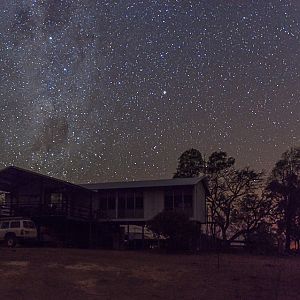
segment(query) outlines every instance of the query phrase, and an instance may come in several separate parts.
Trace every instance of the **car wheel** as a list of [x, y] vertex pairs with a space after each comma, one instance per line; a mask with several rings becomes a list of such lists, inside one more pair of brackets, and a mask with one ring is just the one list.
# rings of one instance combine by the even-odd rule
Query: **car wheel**
[[12, 247], [11, 248], [16, 246], [16, 241], [17, 243], [16, 238], [16, 236], [14, 235], [10, 235], [6, 237], [6, 243], [8, 247]]

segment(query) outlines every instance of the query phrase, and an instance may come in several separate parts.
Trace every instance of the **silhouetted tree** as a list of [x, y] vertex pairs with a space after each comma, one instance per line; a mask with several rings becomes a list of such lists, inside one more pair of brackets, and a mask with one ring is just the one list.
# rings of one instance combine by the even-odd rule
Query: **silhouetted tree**
[[281, 159], [276, 164], [272, 171], [267, 188], [270, 193], [269, 195], [273, 201], [277, 201], [277, 210], [279, 218], [278, 223], [278, 228], [284, 232], [286, 237], [285, 246], [286, 251], [290, 250], [291, 237], [293, 232], [293, 228], [295, 228], [295, 222], [298, 212], [299, 214], [300, 200], [300, 147], [296, 148], [293, 148], [283, 153]]
[[261, 254], [269, 254], [276, 251], [276, 235], [272, 229], [269, 222], [265, 223], [261, 222], [258, 227], [254, 230], [245, 235], [246, 247], [246, 248], [252, 252], [258, 253]]
[[180, 178], [197, 177], [203, 171], [204, 163], [201, 153], [196, 149], [192, 148], [182, 153], [178, 160], [178, 166], [176, 172], [173, 177], [176, 178]]
[[207, 175], [210, 193], [207, 200], [208, 206], [210, 233], [215, 236], [222, 237], [223, 240], [233, 240], [242, 235], [249, 234], [257, 229], [259, 225], [267, 219], [271, 212], [271, 200], [261, 195], [263, 179], [263, 174], [260, 172], [256, 172], [250, 168], [246, 168], [239, 170], [234, 167], [235, 159], [227, 155], [227, 153], [222, 151], [214, 152], [209, 156], [208, 161], [204, 162], [201, 153], [197, 150], [191, 149], [184, 152], [179, 159], [177, 171], [174, 177], [192, 177], [199, 176], [201, 171]]
[[240, 236], [249, 237], [252, 233], [256, 232], [257, 233], [261, 231], [257, 230], [264, 224], [265, 232], [267, 232], [267, 226], [269, 227], [268, 231], [271, 231], [271, 227], [274, 222], [272, 217], [275, 209], [271, 199], [263, 195], [259, 195], [256, 190], [255, 193], [248, 193], [237, 201], [234, 215], [231, 226], [231, 230], [234, 234], [229, 239], [234, 240]]
[[265, 218], [268, 213], [268, 204], [265, 198], [261, 198], [258, 192], [261, 187], [263, 179], [263, 174], [247, 168], [239, 170], [231, 167], [229, 169], [225, 169], [216, 176], [213, 174], [214, 178], [210, 182], [212, 192], [208, 200], [210, 204], [210, 210], [212, 218], [212, 221], [220, 231], [223, 240], [233, 240], [247, 232], [250, 232], [255, 230], [261, 221]]
[[223, 178], [224, 178], [231, 168], [233, 168], [235, 161], [235, 159], [231, 157], [228, 157], [226, 152], [221, 151], [217, 152], [214, 152], [209, 156], [208, 160], [205, 164], [205, 173], [208, 178], [210, 194], [207, 200], [208, 206], [208, 210], [210, 225], [210, 231], [212, 235], [216, 235], [216, 222], [217, 212], [216, 212], [218, 205], [217, 205], [224, 197], [224, 191], [225, 187]]
[[147, 223], [147, 227], [158, 237], [162, 237], [166, 238], [169, 250], [184, 250], [188, 249], [190, 240], [195, 240], [200, 233], [199, 229], [196, 224], [190, 221], [188, 216], [184, 212], [168, 211], [163, 211], [157, 215], [151, 220]]

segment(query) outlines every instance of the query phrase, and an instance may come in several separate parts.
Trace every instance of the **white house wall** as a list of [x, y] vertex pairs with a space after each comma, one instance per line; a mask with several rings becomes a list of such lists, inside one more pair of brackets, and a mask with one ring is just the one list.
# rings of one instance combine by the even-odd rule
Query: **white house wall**
[[164, 191], [162, 190], [145, 190], [143, 196], [144, 194], [144, 217], [147, 221], [151, 219], [160, 212], [163, 211], [164, 207]]
[[205, 189], [202, 182], [199, 182], [194, 188], [194, 207], [195, 207], [194, 211], [194, 215], [193, 219], [199, 222], [204, 223], [206, 222], [206, 212], [205, 193]]
[[[120, 218], [112, 220], [117, 221], [125, 221], [123, 222], [132, 221], [146, 221], [151, 219], [159, 213], [164, 210], [164, 201], [165, 189], [156, 188], [143, 189], [144, 209], [144, 218], [120, 219]], [[194, 186], [193, 191], [193, 215], [191, 219], [202, 223], [206, 223], [206, 212], [205, 193], [205, 189], [201, 181], [196, 185]], [[93, 210], [95, 211], [99, 208], [99, 204], [98, 195], [96, 194], [93, 198]], [[118, 205], [116, 203], [116, 210]]]

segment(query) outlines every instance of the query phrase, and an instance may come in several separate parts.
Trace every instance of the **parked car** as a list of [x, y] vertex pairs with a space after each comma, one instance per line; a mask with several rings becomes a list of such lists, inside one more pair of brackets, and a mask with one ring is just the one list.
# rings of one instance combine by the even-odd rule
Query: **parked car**
[[37, 230], [35, 225], [33, 221], [29, 219], [21, 218], [6, 218], [4, 219], [0, 219], [0, 241], [5, 241], [6, 245], [9, 247], [14, 247], [17, 243], [18, 242], [24, 242], [33, 241], [37, 240]]

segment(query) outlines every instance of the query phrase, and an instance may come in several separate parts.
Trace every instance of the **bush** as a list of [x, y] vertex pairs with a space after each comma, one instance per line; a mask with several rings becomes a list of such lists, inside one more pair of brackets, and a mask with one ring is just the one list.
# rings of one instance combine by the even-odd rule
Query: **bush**
[[263, 226], [262, 226], [257, 229], [259, 230], [247, 235], [246, 240], [246, 248], [250, 251], [259, 254], [270, 254], [275, 252], [276, 250], [276, 238], [274, 234], [269, 230]]
[[163, 211], [157, 215], [151, 220], [148, 222], [147, 226], [158, 238], [163, 237], [166, 239], [166, 246], [168, 250], [187, 250], [191, 248], [191, 244], [197, 239], [200, 234], [199, 227], [195, 223], [190, 221], [187, 215], [182, 212], [168, 211]]

